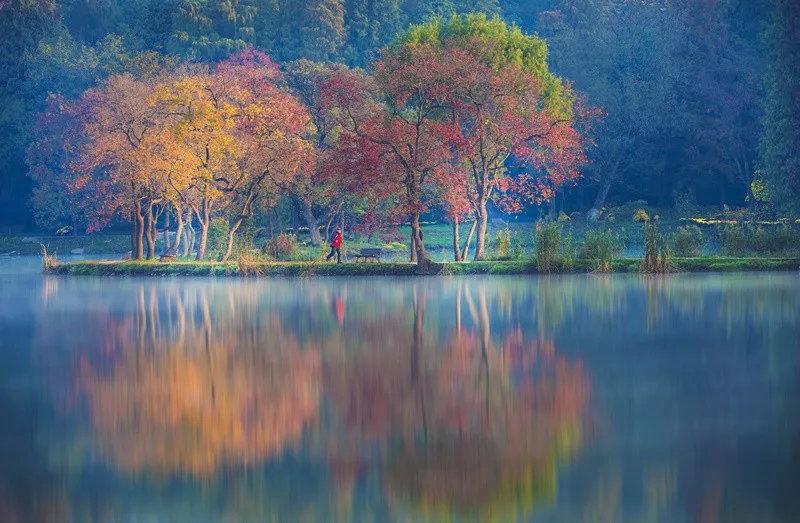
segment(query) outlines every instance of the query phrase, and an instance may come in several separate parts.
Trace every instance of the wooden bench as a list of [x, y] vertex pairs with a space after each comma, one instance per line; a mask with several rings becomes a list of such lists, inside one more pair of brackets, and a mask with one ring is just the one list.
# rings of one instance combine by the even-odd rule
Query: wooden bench
[[379, 263], [382, 253], [382, 249], [378, 248], [365, 248], [361, 249], [356, 253], [353, 256], [356, 262], [361, 261], [366, 262], [372, 260]]

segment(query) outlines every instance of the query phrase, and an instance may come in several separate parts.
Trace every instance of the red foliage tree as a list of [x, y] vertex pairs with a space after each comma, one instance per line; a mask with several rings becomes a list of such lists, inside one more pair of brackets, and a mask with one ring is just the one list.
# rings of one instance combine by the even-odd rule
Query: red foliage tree
[[[438, 20], [413, 28], [399, 46], [389, 51], [390, 59], [412, 68], [419, 66], [425, 77], [442, 83], [429, 89], [441, 98], [442, 119], [451, 135], [450, 147], [452, 172], [466, 175], [478, 223], [475, 259], [484, 258], [488, 218], [487, 203], [498, 193], [497, 202], [507, 211], [520, 210], [520, 197], [536, 203], [552, 198], [555, 188], [578, 177], [578, 168], [585, 160], [582, 136], [576, 127], [575, 97], [570, 88], [547, 70], [547, 45], [536, 37], [525, 35], [499, 19], [490, 20], [478, 15], [468, 15], [445, 22]], [[508, 178], [507, 167], [512, 160], [523, 167], [523, 175], [513, 178]]]
[[437, 171], [450, 163], [449, 144], [453, 133], [451, 126], [441, 120], [443, 86], [446, 82], [445, 78], [429, 74], [432, 70], [425, 61], [413, 62], [398, 60], [391, 57], [376, 64], [374, 78], [355, 72], [343, 72], [332, 75], [322, 91], [326, 105], [341, 126], [340, 139], [332, 155], [333, 171], [348, 178], [348, 185], [367, 189], [372, 196], [395, 197], [397, 215], [409, 217], [411, 224], [411, 242], [418, 262], [423, 264], [429, 262], [420, 230], [420, 217], [435, 200], [435, 192], [430, 190]]

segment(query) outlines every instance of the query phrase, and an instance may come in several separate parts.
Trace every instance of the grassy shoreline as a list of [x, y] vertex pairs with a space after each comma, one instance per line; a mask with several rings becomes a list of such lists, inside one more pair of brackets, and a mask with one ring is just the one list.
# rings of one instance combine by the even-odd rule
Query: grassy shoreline
[[[175, 261], [88, 261], [59, 263], [45, 271], [52, 274], [95, 276], [245, 276], [249, 275], [266, 276], [399, 276], [493, 274], [498, 275], [539, 274], [535, 261], [528, 260], [514, 261], [492, 261], [434, 264], [425, 269], [409, 263], [344, 263], [340, 264], [317, 262], [265, 262], [250, 267], [243, 273], [235, 262], [222, 263], [218, 262]], [[672, 260], [673, 272], [734, 272], [757, 271], [789, 271], [800, 270], [800, 258], [756, 258], [703, 257], [699, 258], [676, 258]], [[555, 269], [551, 273], [590, 273], [598, 263], [592, 260], [576, 260], [567, 266]], [[612, 262], [612, 273], [629, 273], [639, 271], [640, 259], [618, 259]]]

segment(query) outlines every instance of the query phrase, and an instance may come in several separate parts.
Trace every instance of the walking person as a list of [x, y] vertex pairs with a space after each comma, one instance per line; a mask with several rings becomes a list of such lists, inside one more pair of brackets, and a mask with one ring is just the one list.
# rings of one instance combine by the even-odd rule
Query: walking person
[[330, 261], [335, 254], [337, 258], [337, 263], [341, 263], [341, 249], [343, 238], [341, 228], [337, 228], [334, 234], [331, 236], [329, 244], [330, 244], [331, 250], [329, 254], [326, 259], [326, 261]]

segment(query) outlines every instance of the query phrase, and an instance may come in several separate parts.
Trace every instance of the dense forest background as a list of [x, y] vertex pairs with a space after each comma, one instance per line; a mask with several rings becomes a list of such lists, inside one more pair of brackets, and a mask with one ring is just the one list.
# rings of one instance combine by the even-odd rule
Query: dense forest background
[[800, 61], [800, 3], [790, 0], [147, 0], [0, 0], [0, 227], [35, 228], [31, 204], [32, 184], [24, 161], [35, 114], [42, 110], [49, 92], [74, 97], [101, 78], [118, 72], [190, 61], [218, 62], [240, 47], [255, 46], [282, 62], [303, 58], [364, 66], [407, 25], [454, 12], [481, 11], [498, 15], [549, 41], [551, 70], [571, 82], [591, 106], [603, 108], [604, 116], [596, 125], [582, 181], [561, 191], [554, 202], [559, 210], [584, 212], [622, 201], [645, 200], [649, 205], [690, 209], [699, 206], [740, 206], [766, 202], [770, 213], [785, 212], [793, 206], [800, 187], [800, 83], [797, 72]]

